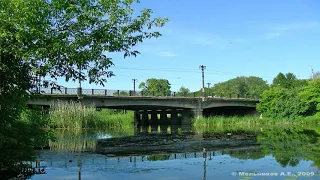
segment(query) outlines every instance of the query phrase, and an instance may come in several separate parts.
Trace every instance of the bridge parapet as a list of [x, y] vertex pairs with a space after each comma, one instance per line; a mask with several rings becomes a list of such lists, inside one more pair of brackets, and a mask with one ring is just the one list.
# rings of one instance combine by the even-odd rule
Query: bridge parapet
[[[105, 96], [128, 97], [170, 97], [193, 98], [198, 98], [202, 97], [202, 96], [201, 92], [179, 93], [181, 92], [171, 91], [160, 92], [144, 91], [122, 90], [99, 89], [82, 89], [80, 94], [77, 93], [79, 92], [77, 88], [71, 88], [63, 87], [59, 89], [55, 88], [41, 88], [35, 91], [41, 94], [64, 95], [77, 95], [83, 96], [92, 95]], [[226, 92], [221, 94], [207, 93], [204, 94], [206, 98], [240, 99], [251, 99], [255, 100], [260, 99], [260, 96], [255, 94], [234, 94]]]

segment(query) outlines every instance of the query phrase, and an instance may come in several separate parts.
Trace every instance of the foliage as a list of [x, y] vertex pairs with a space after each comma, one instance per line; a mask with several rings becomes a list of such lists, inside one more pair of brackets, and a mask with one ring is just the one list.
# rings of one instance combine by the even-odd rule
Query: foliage
[[310, 81], [309, 82], [307, 86], [306, 86], [300, 94], [301, 97], [303, 102], [309, 105], [310, 109], [309, 110], [311, 114], [316, 114], [317, 117], [320, 117], [320, 79], [318, 78], [317, 78]]
[[26, 101], [29, 96], [27, 90], [31, 88], [31, 78], [29, 74], [30, 69], [27, 64], [10, 54], [5, 54], [1, 48], [0, 51], [0, 80], [1, 78], [0, 87], [0, 107], [1, 105], [0, 115], [1, 119], [0, 124], [2, 127], [6, 126], [10, 126], [11, 122], [19, 118], [22, 111], [25, 107]]
[[38, 74], [44, 75], [48, 74], [51, 78], [64, 77], [66, 81], [79, 79], [86, 80], [88, 76], [89, 83], [99, 83], [103, 85], [106, 81], [105, 77], [113, 76], [113, 72], [108, 70], [113, 64], [110, 58], [104, 53], [123, 52], [125, 57], [140, 54], [133, 47], [147, 39], [162, 36], [159, 32], [151, 30], [155, 27], [161, 27], [169, 20], [162, 18], [151, 18], [152, 14], [152, 10], [147, 8], [138, 13], [132, 7], [135, 3], [139, 3], [139, 0], [124, 0], [120, 1], [106, 0], [95, 0], [89, 1], [85, 0], [73, 1], [58, 0], [46, 1], [40, 0], [18, 1], [12, 1], [6, 0], [0, 2], [0, 41], [1, 47], [6, 52], [13, 53], [14, 56], [22, 59], [30, 64]]
[[184, 87], [183, 85], [176, 94], [176, 96], [188, 96], [189, 93], [190, 95], [190, 90], [189, 89]]
[[221, 95], [225, 97], [230, 96], [237, 96], [242, 97], [253, 96], [260, 96], [264, 90], [267, 90], [268, 88], [267, 82], [265, 81], [261, 78], [253, 76], [247, 77], [242, 76], [240, 77], [234, 78], [227, 81], [226, 82], [218, 83], [213, 86], [213, 90], [214, 94], [219, 95], [217, 96]]
[[[24, 114], [22, 118], [29, 119], [25, 121], [20, 120], [21, 114], [26, 106], [26, 102], [29, 98], [33, 82], [31, 75], [43, 76], [48, 75], [52, 78], [65, 77], [65, 81], [74, 80], [89, 80], [89, 83], [99, 83], [103, 85], [106, 81], [106, 77], [113, 76], [113, 72], [108, 70], [113, 64], [110, 57], [104, 54], [115, 52], [123, 52], [125, 57], [140, 54], [134, 47], [146, 39], [160, 37], [160, 32], [153, 31], [153, 27], [162, 27], [168, 19], [160, 18], [151, 18], [152, 9], [143, 9], [140, 13], [133, 11], [132, 6], [139, 0], [125, 0], [121, 1], [105, 0], [94, 0], [90, 1], [84, 0], [75, 1], [53, 0], [49, 1], [39, 0], [0, 0], [0, 7], [0, 104], [1, 108], [0, 115], [0, 139], [1, 159], [0, 167], [1, 175], [16, 170], [14, 164], [21, 160], [30, 160], [32, 152], [30, 148], [35, 143], [33, 134], [40, 128], [47, 125], [33, 123], [32, 115]], [[89, 122], [81, 120], [81, 123], [91, 126], [97, 125], [93, 121]], [[28, 150], [28, 155], [22, 155], [21, 149]], [[77, 116], [76, 112], [70, 115], [71, 119]], [[56, 86], [55, 82], [50, 82], [51, 86]], [[90, 113], [84, 117], [93, 117]], [[45, 86], [50, 85], [45, 82]]]
[[296, 76], [292, 73], [287, 73], [284, 75], [283, 73], [279, 73], [273, 80], [273, 82], [272, 86], [280, 86], [280, 87], [289, 89], [294, 88], [301, 87], [307, 84], [307, 81], [305, 80], [298, 80]]
[[17, 164], [17, 162], [24, 161], [30, 161], [34, 160], [34, 147], [43, 147], [48, 145], [48, 139], [54, 139], [54, 134], [50, 131], [43, 128], [47, 126], [47, 121], [41, 119], [39, 114], [29, 110], [22, 112], [22, 120], [17, 120], [11, 121], [10, 126], [1, 126], [0, 129], [0, 179], [7, 179], [11, 177], [15, 177], [19, 174], [22, 173], [28, 176], [32, 175], [26, 172], [21, 172], [20, 165]]
[[146, 95], [152, 95], [154, 94], [156, 96], [167, 96], [171, 94], [171, 89], [170, 91], [171, 85], [168, 80], [164, 79], [160, 79], [150, 78], [152, 79], [147, 79], [146, 82], [141, 82], [139, 86], [139, 87], [145, 96]]
[[[119, 94], [119, 96], [129, 96], [129, 93], [125, 91], [120, 91]], [[112, 94], [118, 96], [118, 92], [116, 92], [114, 93]], [[133, 92], [132, 91], [132, 93], [133, 93]]]
[[310, 106], [309, 105], [302, 102], [300, 97], [299, 94], [302, 90], [299, 88], [292, 89], [288, 90], [288, 89], [277, 86], [274, 87], [269, 88], [271, 89], [265, 91], [262, 95], [262, 97], [260, 100], [259, 104], [257, 104], [257, 110], [263, 114], [263, 116], [274, 118], [290, 118], [292, 119], [297, 118], [300, 116], [308, 115], [308, 110]]

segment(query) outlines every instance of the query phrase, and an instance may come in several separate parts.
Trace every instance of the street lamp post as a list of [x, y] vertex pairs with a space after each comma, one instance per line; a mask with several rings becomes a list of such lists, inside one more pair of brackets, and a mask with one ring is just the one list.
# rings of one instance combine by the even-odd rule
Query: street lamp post
[[83, 95], [82, 94], [81, 80], [80, 75], [81, 77], [81, 66], [79, 63], [78, 68], [78, 75], [79, 73], [78, 77], [78, 81], [77, 94], [79, 96]]
[[314, 79], [314, 71], [312, 66], [310, 65], [309, 65], [311, 68], [312, 75], [312, 79]]
[[199, 68], [201, 69], [202, 73], [202, 95], [203, 99], [205, 96], [204, 85], [205, 87], [204, 78], [204, 69], [206, 69], [206, 66], [202, 65], [200, 65]]

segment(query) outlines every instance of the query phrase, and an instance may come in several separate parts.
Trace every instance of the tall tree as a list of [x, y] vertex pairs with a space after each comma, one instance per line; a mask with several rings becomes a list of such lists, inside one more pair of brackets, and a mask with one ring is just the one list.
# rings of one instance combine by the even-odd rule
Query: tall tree
[[158, 31], [152, 31], [153, 27], [162, 27], [168, 19], [160, 18], [151, 18], [152, 13], [152, 9], [143, 9], [140, 13], [135, 11], [132, 7], [135, 3], [139, 3], [139, 0], [80, 0], [76, 1], [54, 0], [49, 1], [39, 0], [17, 1], [4, 0], [0, 2], [0, 46], [4, 49], [3, 53], [10, 53], [19, 58], [30, 63], [35, 70], [41, 68], [41, 75], [49, 74], [51, 78], [64, 77], [66, 81], [87, 80], [91, 83], [99, 83], [103, 85], [106, 81], [106, 78], [113, 76], [113, 72], [108, 70], [113, 64], [111, 58], [108, 54], [115, 52], [123, 52], [124, 57], [131, 56], [135, 56], [140, 53], [134, 47], [145, 39], [157, 37], [161, 35]]
[[312, 114], [316, 114], [317, 117], [320, 117], [320, 79], [318, 78], [316, 79], [311, 80], [313, 81], [309, 81], [308, 85], [306, 86], [300, 94], [302, 98], [302, 101], [310, 106], [309, 112]]
[[293, 73], [287, 73], [284, 75], [283, 73], [279, 73], [273, 80], [273, 84], [271, 85], [275, 86], [279, 86], [285, 88], [294, 88], [298, 79], [297, 78]]
[[263, 92], [269, 88], [269, 86], [266, 81], [259, 77], [251, 76], [246, 78], [246, 82], [248, 89], [247, 94], [255, 96], [260, 96]]
[[268, 86], [266, 81], [265, 81], [261, 78], [253, 76], [248, 77], [240, 76], [242, 77], [237, 77], [229, 80], [225, 82], [214, 84], [213, 89], [214, 94], [225, 96], [231, 96], [229, 95], [235, 96], [239, 95], [240, 97], [244, 97], [247, 95], [256, 96], [260, 96], [264, 90], [268, 89]]
[[[125, 57], [138, 55], [140, 53], [135, 48], [137, 44], [142, 43], [145, 39], [156, 38], [162, 35], [157, 31], [153, 31], [154, 27], [162, 27], [168, 20], [163, 18], [152, 18], [152, 9], [146, 9], [136, 12], [132, 7], [135, 3], [139, 3], [139, 0], [59, 0], [0, 0], [0, 97], [0, 149], [5, 149], [9, 147], [32, 147], [30, 136], [22, 137], [20, 132], [28, 128], [25, 124], [18, 123], [20, 119], [20, 114], [30, 94], [28, 90], [32, 87], [30, 73], [43, 76], [48, 75], [55, 80], [59, 77], [64, 77], [66, 81], [87, 80], [91, 83], [104, 84], [108, 77], [115, 75], [109, 69], [113, 64], [110, 53], [117, 52], [122, 52]], [[9, 161], [1, 159], [0, 164], [0, 176], [3, 172], [8, 170], [8, 166], [18, 159], [13, 158]], [[34, 130], [40, 125], [36, 123], [31, 125]], [[1, 157], [7, 156], [1, 153]], [[51, 85], [56, 85], [53, 81]]]
[[179, 90], [176, 95], [179, 96], [188, 96], [190, 92], [190, 90], [189, 89], [184, 87], [183, 85]]
[[171, 85], [167, 79], [162, 79], [150, 78], [152, 79], [147, 79], [146, 82], [141, 82], [139, 86], [139, 87], [145, 95], [152, 95], [154, 94], [156, 96], [166, 96], [171, 94]]

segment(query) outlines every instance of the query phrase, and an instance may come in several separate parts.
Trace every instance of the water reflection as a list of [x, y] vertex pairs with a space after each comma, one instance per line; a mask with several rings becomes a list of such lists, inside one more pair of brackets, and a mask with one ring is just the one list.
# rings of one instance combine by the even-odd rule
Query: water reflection
[[[103, 178], [120, 179], [154, 179], [159, 178], [194, 179], [213, 179], [239, 179], [239, 177], [233, 177], [230, 173], [234, 171], [253, 172], [273, 172], [290, 171], [294, 172], [305, 171], [317, 173], [320, 163], [320, 149], [319, 138], [320, 127], [219, 127], [207, 129], [194, 129], [190, 127], [174, 126], [163, 126], [150, 126], [133, 129], [129, 133], [125, 131], [121, 133], [117, 130], [76, 132], [60, 132], [56, 141], [50, 144], [50, 150], [41, 150], [38, 157], [41, 161], [41, 167], [46, 167], [49, 173], [42, 177], [48, 178], [53, 177], [61, 178], [70, 177], [81, 179], [99, 179]], [[37, 179], [38, 175], [31, 178]], [[282, 177], [275, 177], [282, 180]]]

